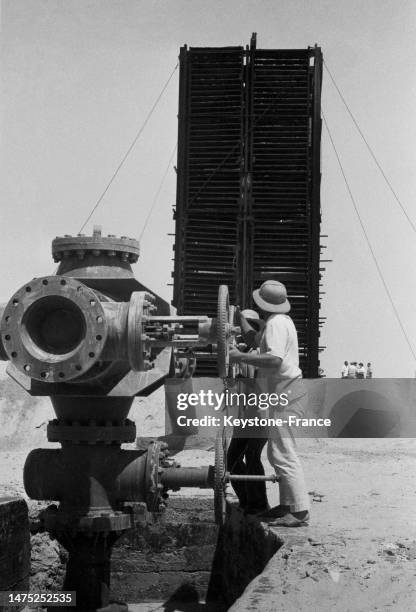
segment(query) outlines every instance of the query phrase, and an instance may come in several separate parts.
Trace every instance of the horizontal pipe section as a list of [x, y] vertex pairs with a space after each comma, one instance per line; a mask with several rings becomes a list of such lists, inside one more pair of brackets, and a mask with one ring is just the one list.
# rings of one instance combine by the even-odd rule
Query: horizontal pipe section
[[225, 477], [226, 481], [240, 481], [253, 482], [262, 481], [277, 482], [279, 478], [275, 475], [257, 475], [241, 474], [243, 475], [237, 474], [231, 474], [227, 473]]
[[160, 480], [161, 484], [170, 489], [177, 489], [183, 487], [198, 487], [204, 489], [213, 487], [213, 466], [204, 466], [202, 467], [174, 467], [165, 469], [161, 475]]
[[61, 501], [62, 507], [86, 512], [114, 508], [122, 501], [144, 502], [146, 498], [146, 480], [145, 475], [147, 456], [146, 451], [122, 450], [116, 447], [92, 445], [74, 445], [59, 449], [35, 449], [28, 455], [24, 468], [24, 484], [27, 495], [32, 499]]

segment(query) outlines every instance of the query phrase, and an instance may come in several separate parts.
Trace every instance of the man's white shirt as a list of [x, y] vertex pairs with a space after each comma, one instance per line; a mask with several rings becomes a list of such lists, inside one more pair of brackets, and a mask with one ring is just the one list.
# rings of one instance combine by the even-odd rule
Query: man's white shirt
[[260, 342], [260, 354], [269, 354], [282, 359], [281, 367], [277, 370], [270, 368], [259, 368], [258, 377], [272, 377], [276, 380], [291, 380], [302, 377], [302, 373], [299, 367], [298, 341], [296, 329], [292, 320], [288, 315], [280, 314], [271, 314], [268, 318]]

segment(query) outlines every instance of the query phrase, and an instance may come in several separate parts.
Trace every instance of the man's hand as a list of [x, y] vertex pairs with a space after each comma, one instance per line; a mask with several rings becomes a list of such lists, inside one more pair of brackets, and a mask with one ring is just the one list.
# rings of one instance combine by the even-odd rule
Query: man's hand
[[243, 353], [236, 348], [233, 348], [229, 350], [229, 359], [230, 363], [240, 363], [242, 359]]

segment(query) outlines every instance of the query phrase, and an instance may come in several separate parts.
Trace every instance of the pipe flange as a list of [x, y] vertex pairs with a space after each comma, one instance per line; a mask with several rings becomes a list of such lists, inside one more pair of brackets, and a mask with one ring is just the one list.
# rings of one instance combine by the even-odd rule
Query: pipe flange
[[167, 444], [163, 442], [152, 442], [148, 447], [147, 454], [145, 480], [146, 500], [147, 507], [150, 512], [160, 512], [164, 510], [166, 506], [162, 496], [165, 492], [165, 488], [161, 482], [161, 474], [163, 473], [163, 469], [161, 463], [165, 456], [165, 452], [167, 448]]
[[59, 532], [70, 530], [77, 532], [102, 533], [117, 531], [123, 531], [132, 528], [132, 514], [119, 511], [112, 512], [108, 511], [98, 512], [91, 512], [85, 515], [79, 515], [75, 513], [63, 512], [53, 506], [47, 508], [44, 512], [42, 517], [45, 527], [48, 531]]
[[63, 442], [101, 444], [121, 443], [134, 442], [136, 438], [136, 427], [133, 421], [126, 419], [123, 425], [98, 425], [90, 423], [86, 425], [73, 424], [73, 425], [66, 424], [56, 420], [49, 422], [47, 428], [47, 437], [49, 442]]
[[99, 360], [107, 338], [108, 328], [103, 307], [94, 291], [75, 279], [63, 276], [49, 276], [33, 279], [16, 292], [6, 306], [0, 326], [3, 344], [9, 359], [18, 370], [33, 379], [48, 383], [53, 382], [65, 382], [78, 377], [89, 370]]
[[133, 292], [130, 299], [127, 322], [127, 349], [129, 364], [133, 371], [141, 371], [145, 370], [144, 363], [142, 336], [143, 331], [142, 326], [145, 297], [145, 292]]
[[119, 238], [112, 235], [105, 237], [98, 233], [93, 236], [67, 236], [55, 238], [52, 243], [52, 255], [55, 262], [59, 262], [69, 257], [74, 255], [83, 257], [87, 254], [98, 256], [102, 254], [110, 256], [118, 256], [123, 260], [132, 263], [137, 262], [140, 254], [140, 246], [137, 240], [123, 236]]
[[147, 318], [151, 309], [154, 308], [155, 296], [149, 293], [143, 291], [141, 292], [133, 292], [130, 298], [127, 322], [127, 349], [129, 364], [133, 371], [143, 371], [147, 369], [146, 365], [145, 356], [143, 325]]

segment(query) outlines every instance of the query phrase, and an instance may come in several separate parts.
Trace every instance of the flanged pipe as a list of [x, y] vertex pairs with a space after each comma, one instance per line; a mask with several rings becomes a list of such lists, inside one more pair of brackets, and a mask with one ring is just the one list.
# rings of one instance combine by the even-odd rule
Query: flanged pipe
[[108, 326], [103, 306], [92, 289], [74, 279], [60, 276], [49, 276], [32, 280], [16, 292], [6, 306], [1, 323], [1, 334], [3, 346], [8, 357], [18, 370], [36, 380], [47, 382], [63, 382], [78, 377], [88, 370], [99, 360], [107, 338]]

